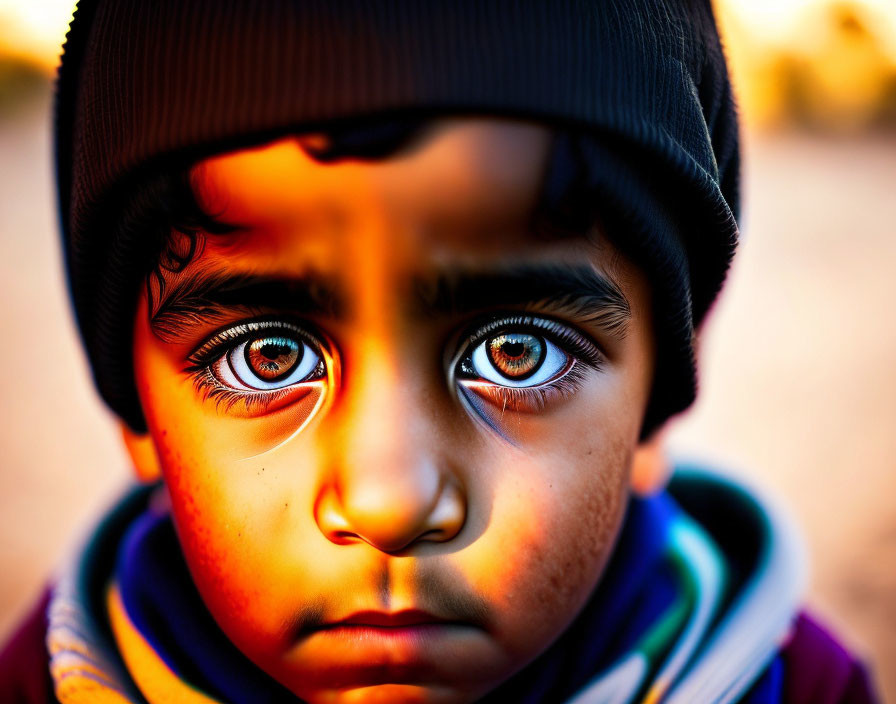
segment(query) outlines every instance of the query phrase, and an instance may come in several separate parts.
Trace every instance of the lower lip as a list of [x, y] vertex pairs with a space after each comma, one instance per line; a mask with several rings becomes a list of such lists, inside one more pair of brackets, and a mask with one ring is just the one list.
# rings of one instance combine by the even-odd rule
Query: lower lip
[[377, 639], [387, 642], [405, 642], [425, 640], [449, 635], [465, 627], [459, 624], [441, 623], [422, 623], [399, 626], [376, 626], [364, 624], [338, 624], [321, 629], [318, 633], [327, 634], [337, 638], [351, 640], [372, 640]]
[[391, 627], [360, 624], [338, 624], [320, 629], [310, 636], [312, 641], [324, 641], [331, 646], [338, 646], [338, 651], [351, 658], [350, 653], [364, 660], [398, 662], [419, 662], [437, 655], [449, 639], [471, 635], [476, 629], [466, 624], [444, 623], [421, 623]]
[[453, 678], [458, 668], [456, 655], [481, 648], [483, 631], [479, 628], [468, 624], [446, 623], [422, 623], [392, 627], [357, 624], [336, 624], [313, 631], [300, 640], [293, 655], [305, 663], [313, 663], [311, 678], [329, 687], [336, 683], [341, 687], [370, 686], [386, 683], [399, 684], [417, 684], [427, 681], [444, 679], [447, 671]]

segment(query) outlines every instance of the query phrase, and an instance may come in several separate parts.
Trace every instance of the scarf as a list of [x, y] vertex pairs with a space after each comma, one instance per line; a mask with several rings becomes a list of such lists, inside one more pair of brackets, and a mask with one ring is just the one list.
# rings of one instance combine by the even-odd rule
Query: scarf
[[[575, 621], [540, 657], [484, 698], [484, 702], [650, 703], [659, 702], [780, 702], [782, 671], [777, 652], [795, 613], [801, 585], [801, 555], [791, 532], [775, 511], [740, 484], [693, 468], [680, 468], [667, 492], [645, 498], [630, 498], [623, 527], [603, 578]], [[57, 585], [49, 610], [48, 644], [57, 696], [63, 704], [158, 702], [193, 704], [235, 704], [289, 701], [294, 696], [249, 661], [217, 627], [191, 580], [168, 513], [153, 506], [154, 486], [133, 488], [102, 520]]]

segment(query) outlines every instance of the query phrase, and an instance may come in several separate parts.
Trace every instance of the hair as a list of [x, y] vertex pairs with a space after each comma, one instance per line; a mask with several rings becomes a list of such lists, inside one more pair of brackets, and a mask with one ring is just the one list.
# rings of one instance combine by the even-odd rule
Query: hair
[[[353, 3], [345, 18], [349, 25], [372, 31], [377, 41], [356, 42], [352, 31], [332, 31], [345, 12], [326, 3], [272, 3], [269, 12], [255, 13], [253, 3], [209, 3], [200, 11], [185, 2], [152, 3], [152, 17], [138, 0], [82, 0], [65, 45], [56, 92], [55, 139], [58, 194], [71, 297], [96, 386], [106, 403], [136, 432], [147, 429], [133, 379], [131, 340], [135, 295], [149, 267], [181, 267], [202, 247], [203, 235], [193, 233], [166, 252], [171, 232], [204, 233], [184, 174], [203, 156], [269, 140], [288, 131], [327, 132], [333, 140], [318, 156], [388, 154], [435, 115], [489, 114], [540, 120], [557, 128], [542, 187], [538, 219], [588, 234], [599, 216], [602, 233], [645, 272], [652, 288], [657, 346], [656, 382], [644, 432], [691, 405], [697, 392], [692, 340], [722, 285], [737, 242], [739, 144], [735, 104], [710, 2], [626, 2], [605, 13], [600, 2], [512, 3], [513, 13], [475, 12], [476, 4], [433, 3], [395, 23], [395, 3]], [[388, 52], [381, 51], [383, 38], [394, 39]], [[207, 32], [210, 20], [223, 31]], [[439, 31], [448, 20], [453, 31]]]
[[[136, 300], [141, 280], [145, 286], [150, 314], [164, 293], [167, 276], [181, 272], [202, 252], [207, 235], [224, 234], [232, 230], [202, 208], [196, 198], [190, 174], [196, 160], [166, 160], [121, 189], [120, 208], [106, 215], [113, 249], [109, 273], [118, 280], [121, 294]], [[599, 137], [583, 131], [559, 126], [554, 129], [553, 140], [533, 217], [532, 229], [545, 238], [573, 233], [586, 237], [595, 237], [595, 225], [627, 257], [640, 266], [657, 258], [655, 252], [640, 251], [638, 243], [645, 240], [627, 236], [625, 215], [603, 209], [604, 202], [596, 195], [591, 173], [600, 155], [592, 150]], [[411, 147], [431, 123], [431, 118], [393, 118], [349, 122], [318, 131], [325, 139], [303, 145], [309, 155], [324, 164], [348, 157], [372, 160], [387, 158]], [[678, 312], [657, 314], [657, 306], [670, 305], [668, 291], [687, 287], [688, 260], [672, 246], [668, 246], [662, 259], [667, 270], [648, 269], [646, 273], [653, 286], [654, 317], [658, 341], [664, 336], [663, 327], [677, 324]], [[641, 434], [645, 437], [669, 415], [662, 396], [673, 393], [656, 385]], [[658, 353], [656, 375], [674, 373], [688, 378], [679, 380], [679, 385], [693, 378], [686, 369], [663, 370], [664, 358]], [[115, 356], [114, 350], [106, 350], [106, 365], [120, 365], [122, 356], [130, 362], [129, 354]], [[126, 321], [103, 321], [110, 329]], [[667, 279], [667, 286], [656, 287], [657, 277]], [[128, 255], [116, 256], [116, 250]]]
[[[140, 234], [142, 246], [136, 259], [146, 266], [143, 276], [151, 310], [154, 293], [160, 297], [164, 291], [166, 274], [180, 273], [202, 252], [206, 234], [226, 234], [231, 228], [215, 219], [215, 214], [206, 212], [196, 199], [190, 165], [179, 164], [146, 177], [134, 184], [112, 239]], [[431, 123], [423, 118], [345, 124], [321, 133], [324, 139], [302, 145], [309, 156], [322, 163], [331, 163], [344, 158], [375, 160], [387, 158], [410, 147]], [[583, 207], [585, 184], [567, 169], [550, 168], [558, 159], [560, 150], [568, 150], [570, 134], [558, 131], [534, 216], [533, 229], [547, 238], [555, 233], [593, 235], [600, 214], [592, 208]], [[584, 155], [576, 154], [573, 159], [580, 162]]]
[[[181, 273], [202, 252], [206, 234], [226, 234], [232, 228], [217, 221], [212, 213], [206, 212], [197, 201], [190, 173], [190, 165], [177, 164], [167, 170], [162, 170], [136, 183], [116, 227], [115, 239], [142, 231], [141, 249], [137, 258], [146, 267], [142, 274], [151, 313], [155, 296], [162, 297], [166, 285], [166, 274]], [[303, 145], [306, 152], [319, 162], [326, 163], [350, 157], [372, 160], [386, 158], [407, 147], [425, 129], [426, 121], [392, 119], [359, 124], [347, 124], [335, 127], [322, 134], [324, 139], [317, 143]]]

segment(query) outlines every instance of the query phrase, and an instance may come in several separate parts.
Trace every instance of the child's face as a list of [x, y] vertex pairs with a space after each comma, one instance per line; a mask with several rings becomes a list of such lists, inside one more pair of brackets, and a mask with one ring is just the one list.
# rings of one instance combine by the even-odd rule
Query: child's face
[[534, 125], [487, 120], [441, 122], [411, 153], [379, 161], [317, 164], [294, 138], [205, 160], [194, 171], [200, 203], [237, 231], [212, 237], [183, 274], [168, 275], [160, 309], [148, 314], [145, 295], [136, 316], [134, 353], [137, 384], [187, 562], [204, 601], [228, 637], [259, 666], [307, 701], [468, 701], [496, 686], [539, 654], [570, 624], [598, 581], [620, 525], [654, 362], [648, 291], [644, 276], [601, 237], [538, 237], [528, 228], [549, 146], [549, 132]]

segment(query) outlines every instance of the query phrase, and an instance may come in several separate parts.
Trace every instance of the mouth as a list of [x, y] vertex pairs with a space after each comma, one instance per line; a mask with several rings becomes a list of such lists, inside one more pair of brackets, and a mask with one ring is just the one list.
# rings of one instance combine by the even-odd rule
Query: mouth
[[439, 669], [439, 653], [480, 637], [481, 630], [467, 621], [447, 619], [422, 610], [410, 609], [395, 612], [359, 611], [340, 619], [322, 623], [308, 635], [307, 645], [320, 654], [317, 660], [319, 669], [338, 673], [340, 678], [358, 678], [372, 681], [384, 678], [389, 681], [409, 683], [429, 672]]
[[381, 629], [385, 630], [422, 628], [437, 626], [471, 626], [468, 622], [443, 618], [422, 610], [414, 609], [409, 609], [396, 612], [362, 611], [354, 613], [342, 619], [324, 623], [320, 626], [318, 630], [330, 630], [342, 628], [353, 629]]
[[456, 613], [436, 614], [422, 609], [412, 608], [397, 611], [363, 610], [329, 619], [323, 619], [305, 630], [305, 636], [295, 643], [302, 660], [314, 663], [314, 676], [323, 680], [341, 682], [340, 686], [367, 686], [378, 683], [411, 684], [447, 677], [444, 673], [463, 669], [456, 662], [456, 654], [481, 649], [487, 637], [484, 627]]

